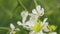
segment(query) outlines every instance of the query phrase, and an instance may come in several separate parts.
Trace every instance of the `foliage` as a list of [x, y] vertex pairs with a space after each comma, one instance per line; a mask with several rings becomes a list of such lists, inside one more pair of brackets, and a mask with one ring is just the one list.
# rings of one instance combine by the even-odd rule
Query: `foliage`
[[[21, 15], [19, 14], [25, 9], [31, 12], [32, 9], [35, 8], [35, 5], [33, 0], [0, 0], [0, 34], [6, 34], [10, 31], [7, 30], [10, 28], [10, 23], [15, 23], [13, 24], [17, 26], [15, 27], [19, 27], [16, 23], [17, 21], [21, 21], [22, 19]], [[60, 11], [59, 13], [60, 9], [60, 0], [37, 0], [38, 4], [42, 6], [45, 10], [45, 13], [43, 17], [41, 17], [41, 21], [44, 17], [48, 17], [49, 19], [48, 20], [50, 24], [57, 25], [57, 29], [55, 30], [59, 33], [57, 34], [60, 34]], [[27, 33], [28, 31], [29, 33], [28, 29], [27, 32], [25, 31], [23, 30], [25, 30], [22, 26], [21, 29], [22, 31], [19, 33], [23, 34], [29, 34]], [[23, 7], [24, 4], [25, 7]], [[22, 4], [23, 4], [23, 5], [22, 6]], [[4, 30], [4, 28], [5, 28], [5, 29]], [[7, 29], [6, 30], [6, 28], [7, 28]], [[24, 32], [25, 33], [23, 33], [23, 32]]]

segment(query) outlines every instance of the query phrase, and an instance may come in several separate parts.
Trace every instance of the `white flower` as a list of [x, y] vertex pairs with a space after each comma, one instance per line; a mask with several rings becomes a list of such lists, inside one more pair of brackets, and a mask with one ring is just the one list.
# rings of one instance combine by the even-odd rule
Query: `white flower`
[[51, 34], [57, 34], [57, 32], [50, 32], [52, 33], [48, 33]]
[[[34, 29], [33, 31], [32, 29], [33, 32], [29, 32], [31, 33], [42, 34], [46, 34], [42, 32], [44, 31], [43, 30], [47, 32], [49, 32], [49, 29], [47, 28], [48, 24], [48, 22], [46, 22], [47, 18], [46, 17], [43, 21], [43, 22], [40, 23], [40, 31], [38, 32], [34, 32]], [[33, 27], [36, 25], [32, 24], [33, 25], [35, 25]], [[36, 23], [35, 22], [35, 24], [36, 24]], [[30, 25], [31, 25], [31, 24], [30, 23]], [[35, 30], [35, 31], [36, 31], [37, 30]]]
[[15, 27], [11, 22], [10, 26], [11, 30], [10, 34], [13, 34], [15, 29]]
[[15, 27], [11, 22], [10, 25], [11, 30], [10, 34], [12, 34], [16, 33], [15, 30], [20, 31], [20, 29], [19, 28], [15, 28]]
[[32, 27], [37, 23], [38, 17], [37, 15], [31, 15], [30, 19], [28, 19], [30, 20], [26, 22], [26, 26], [27, 25], [30, 27]]
[[[24, 25], [22, 26], [28, 25], [29, 27], [33, 27], [37, 22], [39, 16], [43, 15], [44, 11], [43, 7], [42, 9], [38, 4], [36, 7], [37, 8], [32, 10], [32, 14], [27, 14], [29, 13], [27, 11], [23, 11], [21, 14], [21, 15], [23, 19], [22, 20], [22, 24], [21, 22], [17, 22], [18, 25]], [[29, 22], [28, 20], [26, 23], [26, 19], [28, 15], [30, 16]]]
[[44, 9], [39, 6], [41, 5], [37, 5], [35, 10], [34, 8], [32, 11], [32, 13], [38, 15], [39, 16], [43, 16], [44, 14]]
[[41, 16], [45, 15], [44, 14], [44, 9], [40, 7], [42, 6], [38, 5], [37, 4], [36, 9], [40, 15]]
[[28, 15], [28, 11], [23, 11], [21, 14], [22, 18], [22, 21], [24, 24]]
[[17, 24], [19, 25], [23, 25], [21, 26], [26, 27], [25, 22], [26, 24], [26, 19], [28, 15], [28, 11], [23, 11], [22, 13], [21, 11], [22, 21], [23, 22], [18, 21]]

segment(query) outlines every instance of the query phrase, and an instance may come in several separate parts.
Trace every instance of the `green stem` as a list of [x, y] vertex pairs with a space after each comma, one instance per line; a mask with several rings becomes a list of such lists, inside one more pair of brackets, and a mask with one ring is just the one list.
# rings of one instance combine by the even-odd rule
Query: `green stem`
[[4, 27], [0, 27], [0, 29], [9, 30], [10, 30], [10, 28]]
[[22, 7], [26, 10], [28, 9], [23, 5], [24, 4], [20, 1], [22, 0], [18, 0]]
[[34, 0], [35, 6], [37, 6], [37, 4], [36, 0]]
[[9, 34], [11, 32], [9, 31], [5, 34]]
[[8, 34], [10, 32], [10, 28], [4, 27], [0, 27], [0, 29], [7, 30], [9, 31], [5, 34]]

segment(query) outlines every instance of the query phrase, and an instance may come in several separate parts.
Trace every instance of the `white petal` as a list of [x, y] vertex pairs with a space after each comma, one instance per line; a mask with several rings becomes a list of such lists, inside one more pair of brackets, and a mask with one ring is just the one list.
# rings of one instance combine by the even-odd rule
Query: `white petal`
[[10, 34], [13, 34], [13, 32], [10, 32]]
[[23, 17], [22, 22], [24, 23], [25, 22], [28, 15], [28, 11], [24, 11], [21, 13], [22, 19]]
[[10, 27], [13, 31], [15, 28], [15, 27], [11, 22]]
[[28, 23], [32, 26], [33, 26], [37, 23], [38, 17], [37, 15], [32, 15], [29, 20]]
[[37, 11], [40, 11], [41, 7], [40, 5], [37, 5], [36, 8]]
[[44, 18], [43, 23], [45, 23], [46, 22], [48, 18]]
[[14, 30], [21, 31], [19, 30], [21, 29], [17, 28]]
[[44, 14], [44, 8], [41, 9]]
[[40, 32], [36, 33], [39, 34], [43, 34], [43, 31], [41, 29]]
[[42, 22], [41, 24], [46, 26], [47, 27], [48, 26], [48, 22]]
[[29, 28], [30, 26], [30, 22], [28, 22], [30, 21], [26, 22], [25, 26], [26, 24]]
[[44, 11], [43, 7], [40, 11], [40, 16], [43, 16], [44, 15]]
[[42, 23], [41, 21], [41, 26], [46, 25], [44, 26], [48, 26], [48, 22], [45, 21], [49, 18], [45, 18], [43, 21]]
[[26, 16], [22, 18], [22, 23], [25, 23], [26, 20]]
[[32, 31], [28, 34], [36, 34], [36, 32]]
[[35, 27], [33, 26], [37, 23], [36, 22], [31, 20], [27, 22], [26, 21], [26, 25], [31, 28], [31, 27]]
[[38, 20], [38, 16], [36, 15], [32, 15], [30, 18], [30, 20], [36, 22]]
[[40, 6], [39, 4], [36, 8], [36, 10], [37, 10], [39, 15], [42, 16], [44, 15], [44, 9], [40, 7]]
[[46, 23], [43, 25], [48, 26], [48, 22], [44, 22]]
[[33, 21], [28, 21], [26, 24], [27, 26], [31, 28], [32, 27], [35, 25], [31, 22]]
[[31, 28], [32, 27], [37, 23], [38, 17], [37, 15], [32, 15], [34, 14], [31, 15], [30, 13], [30, 18], [26, 23], [25, 25], [29, 25], [27, 26]]
[[44, 25], [42, 21], [40, 25], [41, 26], [43, 26]]
[[22, 24], [19, 20], [17, 23], [18, 25], [22, 25]]
[[44, 27], [44, 32], [49, 32], [50, 30], [46, 27], [45, 29]]
[[30, 13], [29, 12], [29, 16], [32, 16], [34, 14]]
[[33, 14], [37, 14], [37, 12], [34, 8], [32, 11]]
[[22, 18], [23, 17], [28, 15], [28, 11], [24, 11], [22, 12], [21, 13]]

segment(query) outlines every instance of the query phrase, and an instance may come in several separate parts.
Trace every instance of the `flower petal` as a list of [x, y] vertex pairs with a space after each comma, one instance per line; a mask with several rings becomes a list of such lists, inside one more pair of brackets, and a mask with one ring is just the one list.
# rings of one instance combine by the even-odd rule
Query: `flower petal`
[[37, 5], [36, 9], [39, 15], [39, 16], [43, 16], [44, 14], [44, 9], [40, 7], [42, 6], [38, 5]]
[[36, 34], [36, 32], [32, 31], [28, 34]]
[[22, 24], [19, 20], [17, 23], [18, 25], [22, 25]]
[[45, 29], [44, 27], [44, 32], [49, 32], [50, 30], [46, 27]]
[[10, 34], [13, 34], [13, 32], [10, 32]]
[[15, 28], [15, 27], [11, 22], [10, 27], [13, 31]]
[[43, 31], [41, 29], [40, 32], [36, 33], [39, 34], [43, 34]]
[[40, 11], [40, 16], [43, 16], [44, 15], [44, 11], [43, 7]]
[[31, 15], [31, 16], [29, 20], [26, 24], [30, 26], [33, 26], [37, 23], [38, 17], [37, 15]]
[[28, 11], [24, 11], [21, 13], [22, 19], [23, 17], [22, 22], [24, 23], [25, 22], [28, 15]]
[[33, 14], [37, 14], [37, 12], [34, 8], [32, 11]]
[[21, 31], [19, 30], [21, 29], [17, 28], [14, 30]]
[[36, 8], [37, 11], [40, 11], [41, 7], [40, 5], [37, 5]]
[[51, 32], [53, 33], [48, 33], [51, 34], [57, 34], [57, 32]]
[[46, 22], [48, 18], [44, 18], [43, 23], [45, 23]]

